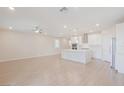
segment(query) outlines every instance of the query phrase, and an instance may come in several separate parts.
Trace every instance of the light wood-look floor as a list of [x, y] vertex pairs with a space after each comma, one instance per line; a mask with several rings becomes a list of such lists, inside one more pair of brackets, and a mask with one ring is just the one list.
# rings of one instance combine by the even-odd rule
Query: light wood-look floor
[[48, 57], [33, 58], [29, 59], [15, 61], [5, 62], [0, 63], [0, 85], [21, 85], [19, 86], [26, 85], [24, 86], [33, 85], [124, 85], [124, 74], [120, 74], [116, 72], [110, 68], [110, 64], [106, 62], [103, 62], [98, 60], [94, 60], [90, 63], [86, 64], [76, 63], [71, 61], [60, 59], [60, 57], [58, 56], [50, 56]]

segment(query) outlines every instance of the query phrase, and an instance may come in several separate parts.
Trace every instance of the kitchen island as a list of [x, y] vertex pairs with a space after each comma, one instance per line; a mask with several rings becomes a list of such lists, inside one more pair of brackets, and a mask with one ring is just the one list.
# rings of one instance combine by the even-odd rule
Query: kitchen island
[[83, 49], [77, 50], [69, 49], [65, 49], [63, 50], [62, 50], [61, 54], [61, 58], [69, 60], [76, 62], [84, 63], [85, 64], [91, 62], [91, 58], [92, 58], [90, 49]]

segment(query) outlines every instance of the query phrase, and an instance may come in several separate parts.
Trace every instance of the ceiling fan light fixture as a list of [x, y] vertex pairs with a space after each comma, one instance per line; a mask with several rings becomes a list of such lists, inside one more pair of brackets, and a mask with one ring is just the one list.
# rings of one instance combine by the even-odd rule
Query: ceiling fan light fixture
[[11, 10], [14, 11], [16, 9], [13, 7], [7, 7]]
[[42, 33], [42, 29], [37, 25], [35, 25], [35, 27], [33, 29], [34, 32], [37, 33]]
[[37, 30], [33, 32], [38, 33], [39, 33], [39, 30]]

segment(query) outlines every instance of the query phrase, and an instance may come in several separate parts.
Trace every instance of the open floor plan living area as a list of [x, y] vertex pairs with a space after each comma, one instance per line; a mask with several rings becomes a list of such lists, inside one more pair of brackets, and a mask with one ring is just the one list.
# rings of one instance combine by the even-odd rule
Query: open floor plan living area
[[124, 7], [0, 7], [0, 86], [124, 86]]

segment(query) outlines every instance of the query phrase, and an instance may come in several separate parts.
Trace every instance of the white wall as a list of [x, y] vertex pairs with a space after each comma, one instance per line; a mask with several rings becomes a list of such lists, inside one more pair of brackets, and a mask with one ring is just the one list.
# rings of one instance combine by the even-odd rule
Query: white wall
[[102, 51], [101, 38], [101, 33], [96, 33], [92, 34], [89, 34], [88, 37], [88, 43], [91, 50], [92, 50], [93, 58], [101, 59], [102, 57]]
[[5, 61], [17, 59], [26, 58], [41, 56], [52, 55], [54, 55], [60, 52], [60, 50], [55, 48], [54, 46], [54, 42], [55, 38], [50, 37], [41, 35], [42, 34], [38, 34], [27, 32], [11, 31], [4, 30], [0, 30], [0, 61]]
[[116, 26], [114, 26], [110, 28], [103, 31], [102, 31], [101, 35], [102, 33], [102, 44], [101, 42], [102, 46], [102, 52], [103, 50], [102, 55], [102, 59], [109, 62], [112, 62], [112, 38], [116, 37], [115, 36], [116, 28]]
[[70, 48], [69, 43], [69, 39], [67, 38], [60, 38], [60, 48], [62, 49], [66, 49]]
[[117, 43], [116, 48], [116, 61], [115, 66], [116, 64], [116, 70], [117, 68], [118, 72], [124, 73], [124, 23], [116, 25], [116, 39]]
[[93, 57], [99, 59], [101, 59], [105, 61], [112, 62], [112, 38], [115, 37], [116, 27], [114, 26], [111, 27], [98, 33], [93, 33], [88, 35], [88, 43], [93, 53]]

